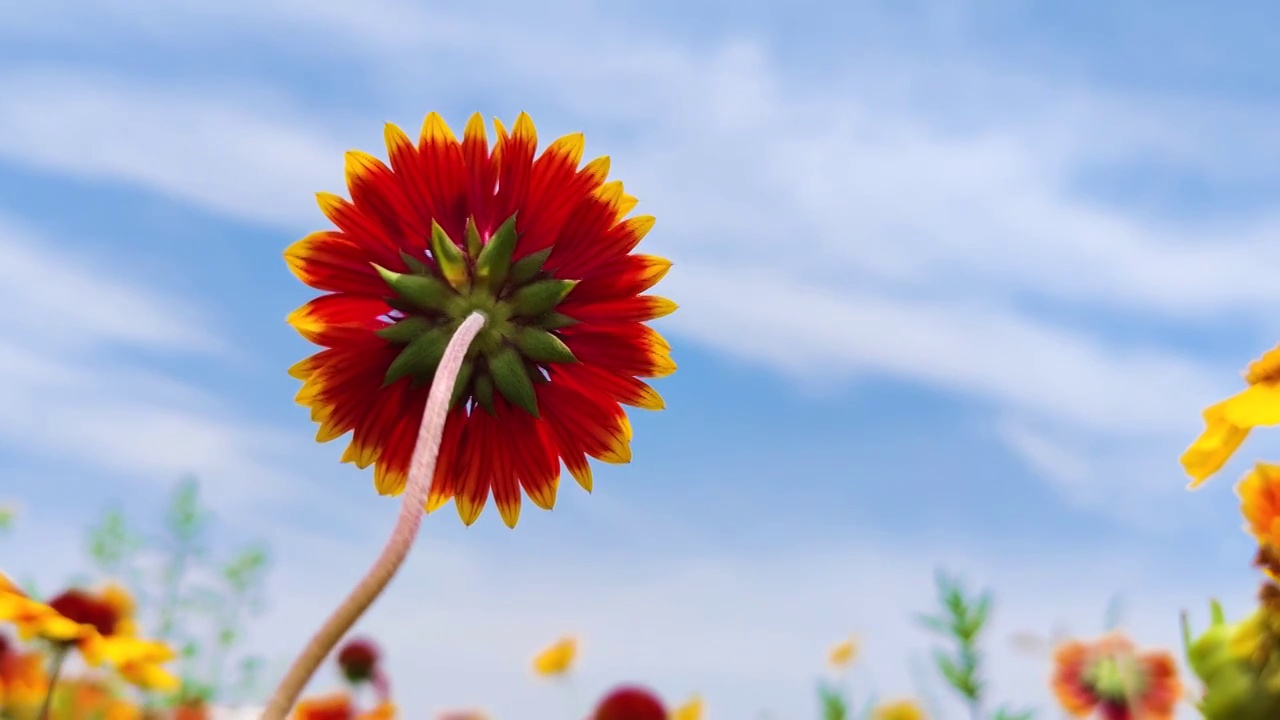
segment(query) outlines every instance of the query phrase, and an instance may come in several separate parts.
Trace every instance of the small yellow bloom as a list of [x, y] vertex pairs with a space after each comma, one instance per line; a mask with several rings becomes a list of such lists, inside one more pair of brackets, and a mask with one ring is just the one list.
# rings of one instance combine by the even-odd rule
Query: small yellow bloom
[[1280, 425], [1280, 346], [1276, 346], [1249, 366], [1245, 374], [1248, 387], [1241, 392], [1206, 409], [1203, 413], [1206, 428], [1181, 457], [1183, 467], [1193, 480], [1189, 487], [1194, 488], [1219, 471], [1242, 443], [1253, 427]]
[[878, 705], [873, 712], [873, 720], [926, 720], [927, 716], [919, 704], [911, 700], [899, 700]]
[[578, 648], [576, 639], [571, 637], [565, 637], [552, 644], [540, 652], [533, 660], [533, 667], [535, 674], [542, 676], [556, 676], [563, 675], [569, 672], [576, 658]]
[[704, 702], [700, 696], [696, 695], [683, 705], [679, 707], [670, 714], [670, 720], [702, 720], [704, 713]]
[[857, 659], [859, 648], [856, 639], [852, 637], [834, 646], [830, 651], [828, 660], [833, 667], [840, 668], [844, 668], [850, 665]]

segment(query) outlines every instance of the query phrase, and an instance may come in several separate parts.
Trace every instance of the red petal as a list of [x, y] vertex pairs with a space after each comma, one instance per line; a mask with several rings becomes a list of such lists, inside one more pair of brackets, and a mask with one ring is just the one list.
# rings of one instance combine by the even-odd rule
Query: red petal
[[[500, 396], [495, 401], [495, 411], [499, 423], [503, 428], [510, 444], [511, 464], [513, 474], [533, 503], [543, 509], [551, 509], [555, 503], [559, 479], [559, 463], [553, 451], [543, 440], [535, 419], [526, 412], [515, 410]], [[495, 484], [495, 500], [499, 495], [499, 490]]]
[[579, 172], [578, 165], [582, 158], [583, 139], [580, 133], [559, 139], [550, 145], [533, 165], [530, 191], [521, 211], [520, 238], [513, 257], [520, 258], [551, 246], [556, 242], [566, 221], [577, 206], [601, 185], [608, 166], [607, 158], [596, 161]]
[[538, 402], [544, 421], [559, 454], [570, 471], [584, 488], [590, 490], [590, 474], [588, 469], [585, 480], [580, 474], [585, 462], [580, 460], [583, 454], [611, 463], [625, 463], [631, 460], [630, 442], [631, 428], [625, 414], [617, 404], [602, 395], [588, 393], [568, 385], [549, 382], [536, 386]]
[[366, 296], [343, 294], [331, 294], [316, 298], [296, 310], [287, 317], [287, 321], [301, 335], [309, 341], [321, 346], [332, 347], [384, 342], [372, 333], [390, 324], [380, 318], [392, 309], [382, 300]]
[[427, 249], [432, 216], [429, 197], [422, 169], [422, 164], [418, 149], [410, 139], [398, 126], [388, 123], [384, 129], [384, 138], [390, 163], [401, 192], [410, 205], [406, 212], [404, 222], [408, 232], [399, 238], [401, 247], [416, 258], [425, 257]]
[[311, 407], [313, 419], [322, 425], [317, 433], [317, 442], [328, 442], [352, 430], [368, 410], [381, 387], [386, 369], [399, 350], [387, 344], [374, 345], [336, 348], [320, 352], [312, 358], [313, 370], [295, 398], [299, 403]]
[[498, 219], [494, 217], [494, 193], [497, 176], [497, 164], [489, 152], [483, 119], [478, 112], [471, 116], [464, 130], [464, 138], [462, 142], [462, 153], [467, 173], [466, 192], [470, 211], [482, 233], [490, 233], [506, 218]]
[[462, 430], [456, 465], [457, 479], [457, 489], [454, 499], [460, 517], [465, 525], [472, 525], [483, 510], [490, 496], [493, 453], [493, 431], [487, 421], [489, 416], [481, 410], [473, 410], [467, 417]]
[[465, 407], [460, 403], [450, 410], [446, 422], [426, 510], [431, 513], [456, 496], [459, 474], [458, 459], [462, 450], [462, 435], [468, 421]]
[[660, 395], [649, 385], [633, 377], [619, 374], [599, 367], [580, 363], [572, 364], [552, 364], [548, 370], [553, 382], [565, 382], [585, 392], [602, 394], [617, 402], [646, 410], [661, 410], [666, 406]]
[[581, 363], [596, 365], [622, 375], [637, 377], [663, 377], [674, 373], [676, 366], [670, 355], [670, 346], [657, 332], [645, 325], [637, 323], [600, 326], [576, 325], [560, 330], [563, 341], [570, 348]]
[[529, 116], [522, 112], [517, 118], [510, 136], [500, 122], [495, 119], [495, 127], [499, 137], [494, 152], [497, 162], [498, 175], [494, 222], [502, 222], [524, 206], [528, 195], [537, 140], [536, 130]]
[[437, 222], [454, 241], [461, 242], [468, 212], [467, 203], [467, 187], [468, 175], [461, 146], [439, 114], [432, 112], [425, 118], [419, 142], [419, 170], [429, 216]]
[[582, 261], [591, 255], [593, 246], [598, 243], [619, 220], [624, 196], [622, 183], [616, 181], [603, 184], [588, 196], [580, 201], [567, 218], [559, 234], [545, 267], [558, 277], [569, 279], [584, 277], [587, 264]]
[[651, 255], [628, 254], [597, 266], [592, 273], [582, 278], [574, 288], [569, 300], [581, 302], [616, 299], [640, 294], [657, 284], [670, 271], [671, 261]]
[[386, 285], [370, 264], [378, 260], [368, 249], [339, 234], [331, 232], [317, 232], [309, 235], [289, 246], [285, 252], [285, 258], [292, 272], [306, 285], [322, 291], [381, 296], [386, 292]]
[[555, 310], [584, 323], [597, 324], [645, 322], [671, 314], [679, 307], [673, 302], [665, 298], [649, 295], [644, 295], [594, 302], [584, 302], [571, 296]]
[[337, 196], [320, 194], [322, 212], [353, 241], [369, 244], [381, 264], [398, 260], [403, 238], [421, 236], [421, 223], [414, 205], [404, 193], [400, 179], [378, 159], [364, 152], [351, 151], [346, 154], [346, 178], [352, 202], [348, 203]]

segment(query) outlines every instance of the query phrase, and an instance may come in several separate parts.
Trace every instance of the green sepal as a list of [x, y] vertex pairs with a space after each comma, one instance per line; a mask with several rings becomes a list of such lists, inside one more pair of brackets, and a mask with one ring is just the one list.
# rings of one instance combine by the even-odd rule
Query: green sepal
[[512, 315], [518, 317], [530, 317], [542, 315], [558, 305], [572, 290], [578, 282], [574, 280], [549, 279], [536, 282], [522, 287], [513, 294], [509, 301], [511, 307]]
[[464, 361], [457, 376], [454, 388], [453, 388], [449, 405], [451, 409], [460, 402], [470, 389], [470, 383], [474, 370], [474, 363], [470, 361]]
[[419, 379], [430, 378], [439, 364], [452, 333], [451, 328], [435, 327], [412, 340], [389, 365], [384, 377], [383, 388], [409, 375]]
[[540, 272], [552, 251], [551, 247], [528, 255], [515, 262], [511, 267], [509, 277], [511, 284], [517, 286], [522, 285], [530, 280]]
[[446, 309], [450, 302], [459, 296], [455, 291], [436, 277], [428, 275], [400, 274], [375, 264], [373, 266], [383, 280], [398, 297], [408, 301], [418, 308], [439, 311]]
[[552, 311], [542, 315], [535, 320], [535, 325], [546, 330], [556, 330], [572, 326], [578, 324], [578, 320], [562, 313]]
[[430, 274], [432, 269], [421, 259], [415, 257], [406, 251], [402, 250], [398, 253], [412, 273], [419, 274]]
[[431, 250], [441, 274], [450, 285], [461, 293], [469, 290], [469, 271], [467, 265], [467, 260], [462, 251], [437, 222], [433, 221], [430, 242]]
[[392, 325], [376, 331], [376, 335], [390, 343], [404, 345], [408, 344], [424, 333], [430, 330], [435, 325], [429, 319], [419, 316], [411, 316], [400, 320]]
[[494, 414], [494, 384], [492, 378], [489, 374], [482, 373], [475, 378], [474, 389], [474, 395], [477, 402], [485, 411], [492, 415]]
[[513, 339], [518, 350], [529, 360], [542, 363], [571, 363], [578, 362], [572, 351], [560, 339], [550, 332], [535, 328], [518, 328]]
[[512, 266], [512, 258], [518, 238], [515, 228], [516, 216], [514, 214], [502, 224], [479, 253], [476, 262], [476, 279], [495, 293], [500, 289], [507, 278]]
[[532, 415], [538, 417], [537, 401], [533, 386], [520, 354], [513, 347], [505, 346], [488, 356], [489, 367], [495, 387], [508, 401]]
[[483, 245], [474, 216], [468, 217], [465, 228], [465, 245], [468, 256], [473, 259], [477, 258], [482, 251]]

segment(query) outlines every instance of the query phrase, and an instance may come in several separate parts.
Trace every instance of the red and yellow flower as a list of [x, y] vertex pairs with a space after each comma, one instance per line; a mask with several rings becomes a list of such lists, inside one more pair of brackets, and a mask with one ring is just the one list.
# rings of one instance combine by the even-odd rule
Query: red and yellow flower
[[319, 206], [337, 230], [312, 233], [284, 253], [296, 277], [324, 294], [290, 314], [289, 322], [304, 338], [324, 348], [289, 370], [304, 383], [296, 398], [319, 425], [317, 440], [323, 443], [353, 433], [343, 461], [374, 468], [375, 487], [381, 494], [399, 494], [403, 488], [434, 372], [452, 332], [475, 310], [487, 317], [459, 377], [426, 510], [430, 513], [453, 498], [464, 524], [475, 522], [491, 494], [506, 525], [516, 526], [523, 494], [542, 509], [554, 506], [562, 463], [585, 490], [593, 486], [588, 457], [612, 464], [630, 461], [632, 429], [621, 405], [660, 410], [663, 400], [641, 378], [663, 377], [675, 371], [667, 341], [645, 324], [676, 309], [671, 301], [645, 293], [669, 270], [668, 260], [632, 252], [655, 222], [651, 216], [626, 217], [637, 203], [617, 181], [607, 182], [608, 157], [582, 164], [583, 136], [560, 137], [538, 156], [536, 131], [528, 115], [520, 114], [510, 132], [496, 120], [497, 141], [490, 148], [481, 116], [471, 117], [460, 143], [437, 113], [428, 114], [416, 145], [393, 124], [385, 128], [390, 165], [355, 150], [345, 158], [349, 200], [320, 193]]
[[0, 622], [13, 623], [22, 639], [38, 638], [59, 645], [65, 650], [76, 649], [90, 666], [109, 664], [126, 680], [142, 688], [153, 690], [170, 690], [178, 687], [179, 679], [161, 666], [177, 656], [171, 649], [162, 643], [137, 638], [132, 599], [124, 589], [111, 584], [96, 593], [72, 588], [44, 603], [29, 597], [0, 572]]
[[1113, 633], [1091, 643], [1073, 641], [1062, 644], [1055, 653], [1052, 686], [1061, 707], [1075, 717], [1088, 717], [1095, 714], [1104, 720], [1172, 720], [1182, 689], [1174, 658], [1166, 651], [1139, 653], [1127, 638]]
[[32, 651], [22, 651], [4, 636], [0, 634], [0, 717], [34, 717], [49, 687], [45, 664], [39, 653]]
[[394, 720], [397, 716], [395, 705], [385, 701], [366, 713], [358, 711], [353, 698], [349, 693], [340, 692], [304, 699], [298, 702], [293, 711], [293, 720]]

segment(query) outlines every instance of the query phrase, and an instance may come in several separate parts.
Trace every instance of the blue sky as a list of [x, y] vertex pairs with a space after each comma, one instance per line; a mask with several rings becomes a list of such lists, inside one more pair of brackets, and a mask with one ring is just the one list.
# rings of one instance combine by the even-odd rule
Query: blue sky
[[932, 568], [942, 563], [1001, 592], [992, 651], [994, 689], [1004, 698], [1047, 706], [1043, 659], [1014, 653], [1006, 639], [1017, 629], [1094, 631], [1113, 591], [1126, 595], [1129, 628], [1143, 643], [1174, 643], [1178, 608], [1202, 609], [1209, 593], [1243, 609], [1254, 588], [1231, 486], [1246, 465], [1278, 444], [1262, 435], [1207, 489], [1188, 494], [1175, 458], [1199, 427], [1199, 408], [1236, 387], [1242, 366], [1279, 339], [1275, 193], [1280, 184], [1274, 52], [1265, 43], [1280, 11], [1258, 2], [1210, 12], [1197, 3], [1168, 3], [1154, 16], [1140, 3], [771, 3], [581, 2], [456, 4], [271, 0], [154, 4], [128, 0], [67, 1], [0, 5], [0, 464], [0, 494], [22, 502], [25, 521], [3, 548], [4, 566], [54, 582], [81, 567], [80, 526], [115, 502], [150, 513], [181, 474], [198, 473], [226, 538], [269, 540], [276, 556], [271, 611], [255, 630], [257, 647], [286, 657], [381, 545], [396, 504], [374, 495], [369, 475], [338, 464], [340, 446], [318, 446], [285, 368], [310, 350], [282, 321], [310, 293], [287, 273], [280, 253], [293, 240], [324, 225], [312, 193], [342, 190], [342, 151], [380, 151], [383, 121], [413, 130], [434, 109], [458, 128], [473, 110], [507, 119], [530, 111], [544, 141], [578, 130], [659, 223], [644, 245], [677, 263], [659, 289], [683, 308], [662, 322], [682, 370], [658, 384], [670, 409], [635, 415], [634, 464], [600, 470], [592, 497], [567, 486], [554, 513], [527, 509], [514, 533], [491, 510], [466, 529], [451, 509], [429, 518], [410, 565], [362, 626], [387, 643], [407, 717], [476, 704], [519, 720], [564, 718], [564, 695], [527, 678], [529, 653], [566, 630], [585, 636], [580, 700], [619, 680], [647, 680], [674, 699], [702, 690], [715, 717], [813, 718], [813, 684], [827, 647], [849, 631], [864, 635], [872, 683], [884, 696], [920, 693], [905, 667], [930, 645], [902, 612], [928, 606]]

